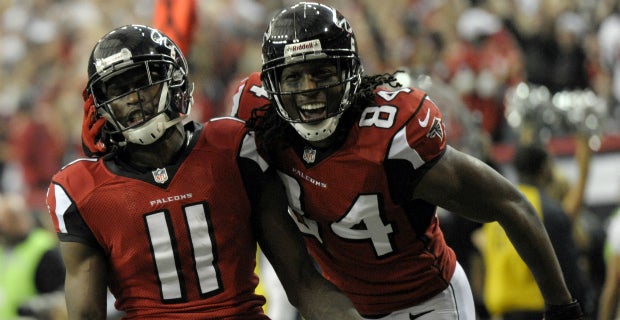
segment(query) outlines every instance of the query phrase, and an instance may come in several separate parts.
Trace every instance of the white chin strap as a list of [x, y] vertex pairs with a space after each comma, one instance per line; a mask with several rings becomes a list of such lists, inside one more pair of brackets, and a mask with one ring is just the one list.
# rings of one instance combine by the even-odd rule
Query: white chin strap
[[323, 140], [327, 138], [332, 134], [333, 134], [339, 122], [339, 120], [342, 114], [338, 114], [337, 116], [331, 117], [319, 122], [310, 124], [311, 123], [290, 123], [301, 137], [308, 141], [315, 142]]
[[171, 121], [166, 113], [161, 113], [137, 128], [133, 129], [129, 129], [123, 132], [123, 135], [127, 141], [135, 144], [148, 145], [153, 143], [163, 136], [166, 130], [180, 122], [187, 117], [187, 115], [183, 115]]
[[[127, 130], [123, 131], [123, 135], [127, 141], [135, 144], [148, 145], [153, 143], [163, 136], [163, 135], [167, 129], [177, 124], [186, 118], [190, 112], [193, 102], [193, 98], [189, 103], [187, 114], [183, 114], [171, 121], [167, 114], [162, 112], [137, 128]], [[159, 100], [158, 111], [161, 111], [165, 109], [165, 105], [168, 101], [167, 97], [168, 95], [168, 84], [164, 82], [162, 92]], [[193, 84], [191, 89], [193, 92]]]

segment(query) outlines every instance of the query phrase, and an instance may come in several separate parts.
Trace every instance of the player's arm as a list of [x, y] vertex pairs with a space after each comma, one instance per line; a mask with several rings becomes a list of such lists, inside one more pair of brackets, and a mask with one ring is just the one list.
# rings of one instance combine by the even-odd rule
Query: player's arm
[[257, 234], [261, 248], [273, 266], [287, 294], [288, 299], [300, 312], [304, 318], [309, 320], [316, 319], [362, 319], [348, 298], [319, 274], [305, 247], [301, 234], [287, 212], [287, 202], [284, 188], [278, 178], [274, 174], [264, 187], [257, 216]]
[[601, 320], [615, 319], [614, 316], [616, 317], [620, 316], [620, 254], [610, 255], [606, 263], [606, 274], [599, 303], [599, 308], [598, 319]]
[[68, 315], [68, 320], [89, 319], [106, 319], [107, 285], [106, 277], [107, 273], [106, 261], [104, 256], [99, 250], [84, 244], [77, 242], [61, 242], [60, 245], [61, 252], [66, 269], [65, 292]]
[[563, 207], [573, 223], [578, 217], [582, 210], [590, 164], [592, 155], [592, 151], [589, 146], [587, 137], [580, 134], [575, 137], [576, 144], [575, 157], [579, 170], [577, 181], [571, 185], [569, 190], [562, 200]]
[[470, 219], [481, 222], [497, 221], [503, 228], [521, 257], [530, 269], [540, 288], [547, 306], [557, 305], [568, 306], [573, 300], [564, 281], [560, 267], [543, 224], [533, 207], [511, 182], [479, 160], [456, 150], [448, 146], [445, 153], [421, 180], [419, 185], [414, 190], [414, 198], [420, 198]]

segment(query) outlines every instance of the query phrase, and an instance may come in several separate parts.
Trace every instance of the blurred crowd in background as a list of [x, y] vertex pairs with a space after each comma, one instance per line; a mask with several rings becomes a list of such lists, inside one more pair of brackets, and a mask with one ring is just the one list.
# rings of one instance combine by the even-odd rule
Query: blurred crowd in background
[[[368, 74], [400, 71], [398, 80], [425, 89], [444, 112], [448, 122], [449, 143], [489, 162], [509, 175], [514, 145], [520, 141], [542, 142], [548, 144], [552, 154], [572, 164], [568, 168], [581, 170], [574, 156], [577, 146], [573, 137], [584, 140], [592, 154], [620, 154], [620, 0], [501, 0], [493, 1], [439, 0], [334, 0], [322, 2], [336, 7], [348, 18], [356, 34], [364, 68]], [[0, 194], [20, 194], [25, 198], [28, 208], [42, 227], [49, 228], [44, 198], [51, 176], [64, 164], [82, 155], [80, 140], [82, 117], [82, 91], [86, 83], [87, 58], [96, 41], [110, 29], [127, 24], [153, 24], [156, 0], [0, 0]], [[273, 0], [196, 0], [193, 31], [186, 50], [195, 87], [195, 103], [191, 117], [202, 122], [215, 116], [228, 115], [237, 81], [261, 66], [260, 48], [263, 32], [275, 11], [295, 1]], [[582, 235], [581, 251], [587, 262], [583, 271], [592, 277], [594, 302], [603, 283], [604, 267], [601, 256], [606, 219], [620, 200], [620, 178], [600, 187], [618, 191], [614, 199], [589, 204], [586, 196], [582, 208], [595, 213], [574, 220]], [[609, 177], [620, 177], [620, 166], [617, 162], [604, 168]], [[575, 171], [565, 174], [570, 178], [581, 174]]]

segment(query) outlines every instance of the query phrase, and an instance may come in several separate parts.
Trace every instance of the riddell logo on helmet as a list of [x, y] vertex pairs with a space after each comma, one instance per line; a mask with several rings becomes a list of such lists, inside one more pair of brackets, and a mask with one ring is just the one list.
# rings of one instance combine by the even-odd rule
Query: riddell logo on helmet
[[316, 40], [312, 40], [304, 42], [293, 44], [287, 44], [284, 48], [284, 57], [290, 57], [309, 52], [320, 52], [322, 49], [320, 41], [315, 39]]

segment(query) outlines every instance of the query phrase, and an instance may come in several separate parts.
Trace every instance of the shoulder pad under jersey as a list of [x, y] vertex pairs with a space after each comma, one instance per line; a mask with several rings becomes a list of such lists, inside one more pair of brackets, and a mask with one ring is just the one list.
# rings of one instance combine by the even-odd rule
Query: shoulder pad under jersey
[[267, 93], [263, 88], [260, 76], [260, 72], [254, 72], [246, 78], [239, 82], [233, 98], [233, 102], [231, 116], [246, 120], [250, 118], [253, 109], [262, 107], [270, 103], [269, 97]]

